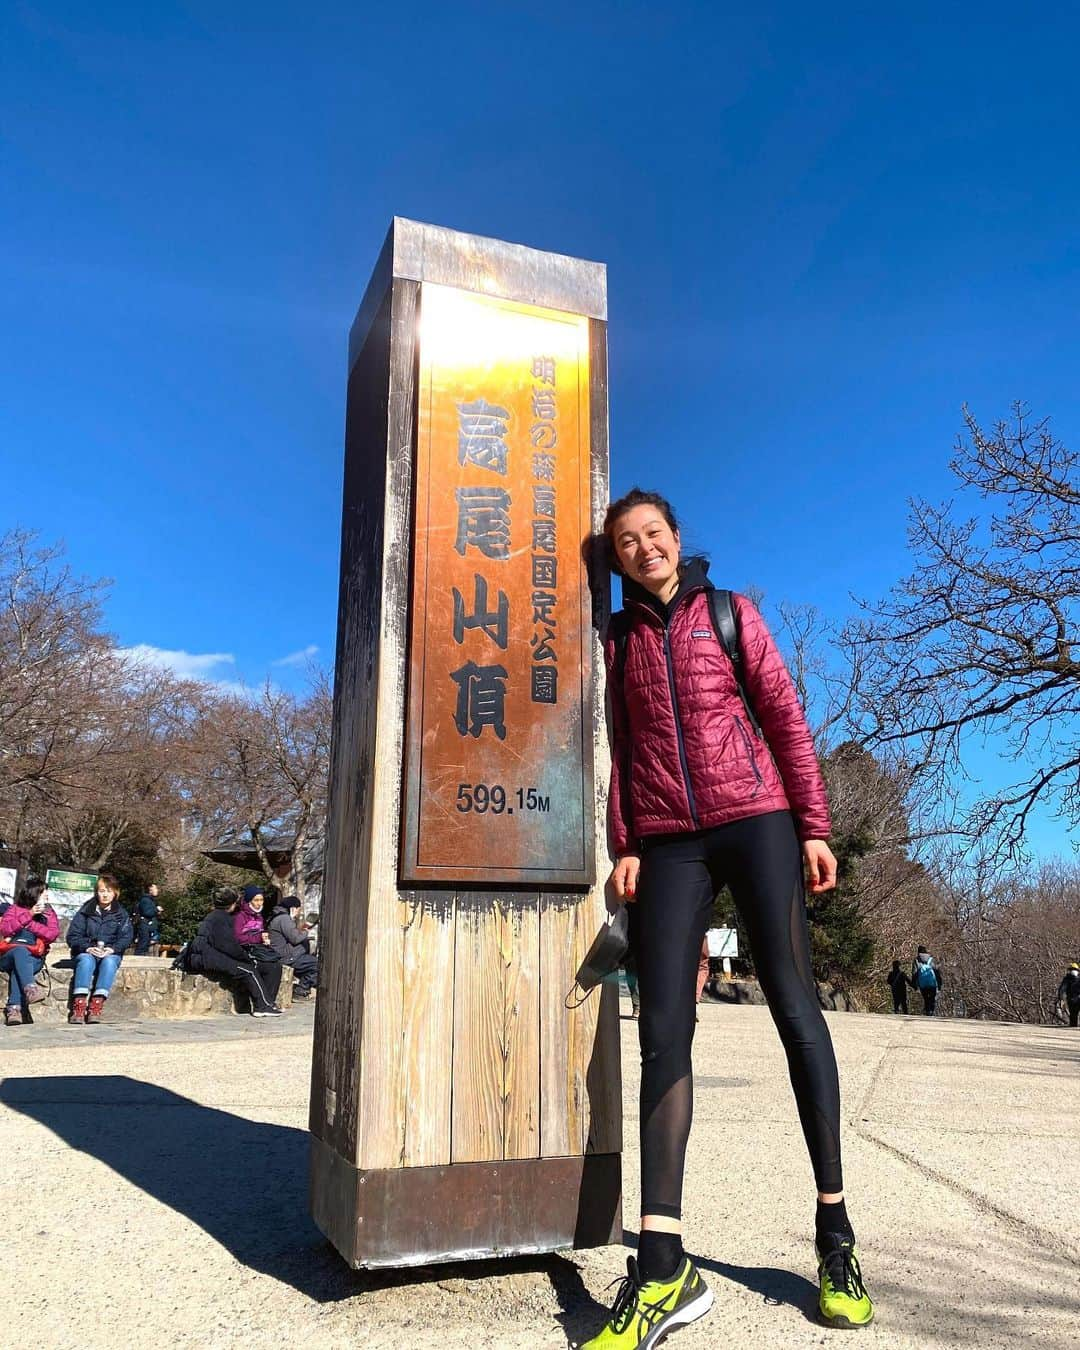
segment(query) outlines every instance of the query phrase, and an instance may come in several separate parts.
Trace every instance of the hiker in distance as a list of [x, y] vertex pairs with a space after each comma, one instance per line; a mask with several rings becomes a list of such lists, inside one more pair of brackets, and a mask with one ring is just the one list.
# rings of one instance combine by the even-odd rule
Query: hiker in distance
[[865, 1327], [873, 1318], [844, 1201], [840, 1148], [840, 1103], [836, 1060], [812, 979], [803, 869], [815, 894], [835, 886], [836, 862], [828, 846], [830, 811], [812, 740], [789, 673], [759, 613], [745, 597], [713, 589], [704, 559], [682, 556], [676, 517], [665, 498], [636, 488], [609, 507], [604, 528], [613, 568], [623, 576], [624, 611], [614, 616], [605, 646], [613, 730], [609, 823], [615, 893], [628, 902], [640, 990], [641, 1100], [641, 1216], [639, 1246], [604, 1326], [584, 1350], [650, 1349], [671, 1331], [706, 1314], [714, 1297], [680, 1242], [683, 1175], [692, 1111], [691, 1045], [695, 1026], [695, 976], [714, 896], [727, 883], [747, 931], [759, 980], [782, 1040], [817, 1188], [815, 1235], [820, 1286], [818, 1312], [828, 1326]]
[[1071, 962], [1059, 986], [1057, 994], [1057, 1001], [1059, 1005], [1064, 1004], [1067, 1009], [1070, 1027], [1075, 1028], [1080, 1024], [1080, 963]]
[[911, 985], [922, 994], [924, 1015], [935, 1016], [938, 989], [942, 987], [941, 973], [937, 963], [926, 947], [919, 945], [916, 956], [912, 964]]

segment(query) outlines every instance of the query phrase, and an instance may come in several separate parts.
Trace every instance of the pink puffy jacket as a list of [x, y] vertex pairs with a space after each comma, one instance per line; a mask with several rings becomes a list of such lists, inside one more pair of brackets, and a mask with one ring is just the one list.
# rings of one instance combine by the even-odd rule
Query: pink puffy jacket
[[262, 912], [257, 912], [245, 901], [235, 915], [233, 920], [234, 932], [237, 942], [243, 945], [262, 945], [265, 928]]
[[34, 915], [30, 909], [11, 903], [0, 917], [0, 939], [11, 941], [24, 929], [33, 933], [35, 939], [40, 939], [48, 945], [56, 941], [59, 934], [59, 924], [57, 916], [51, 906], [46, 906], [40, 914]]
[[667, 626], [647, 600], [633, 598], [638, 587], [628, 584], [626, 610], [632, 616], [620, 679], [614, 635], [609, 629], [606, 655], [614, 734], [609, 809], [610, 844], [616, 857], [635, 851], [641, 837], [713, 827], [753, 815], [791, 809], [800, 839], [827, 839], [831, 828], [827, 796], [809, 729], [787, 668], [759, 612], [743, 595], [733, 596], [747, 689], [765, 739], [758, 738], [748, 721], [731, 663], [713, 628], [706, 591], [710, 584], [700, 563], [691, 563]]

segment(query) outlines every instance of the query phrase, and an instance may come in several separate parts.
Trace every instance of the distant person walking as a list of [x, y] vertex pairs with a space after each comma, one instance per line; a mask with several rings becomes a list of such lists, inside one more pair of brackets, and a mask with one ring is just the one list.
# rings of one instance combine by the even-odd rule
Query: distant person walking
[[910, 984], [909, 977], [902, 968], [899, 959], [893, 961], [891, 970], [886, 978], [891, 989], [893, 1002], [893, 1013], [908, 1014], [907, 990]]
[[104, 872], [97, 880], [95, 897], [82, 906], [73, 917], [67, 931], [67, 943], [75, 959], [71, 1009], [68, 1019], [69, 1023], [97, 1023], [101, 1021], [106, 1001], [111, 991], [125, 951], [132, 943], [134, 935], [129, 914], [119, 903], [119, 884], [115, 876]]
[[158, 902], [159, 889], [156, 883], [151, 882], [139, 901], [136, 910], [136, 941], [133, 954], [137, 956], [147, 955], [151, 945], [159, 941], [159, 921], [164, 909]]
[[36, 977], [44, 965], [49, 946], [59, 936], [59, 923], [56, 913], [48, 902], [48, 893], [44, 881], [31, 876], [13, 903], [0, 905], [0, 970], [9, 974], [9, 990], [5, 1008], [4, 1021], [7, 1026], [22, 1025], [26, 1019], [24, 1008], [45, 998], [47, 993], [36, 982]]
[[1070, 1027], [1077, 1028], [1080, 1024], [1080, 964], [1071, 961], [1058, 990], [1057, 999], [1059, 1004], [1064, 1003], [1067, 1007]]
[[935, 1015], [937, 994], [942, 985], [941, 975], [934, 959], [924, 946], [920, 946], [912, 966], [911, 985], [922, 994], [924, 1015], [931, 1016]]

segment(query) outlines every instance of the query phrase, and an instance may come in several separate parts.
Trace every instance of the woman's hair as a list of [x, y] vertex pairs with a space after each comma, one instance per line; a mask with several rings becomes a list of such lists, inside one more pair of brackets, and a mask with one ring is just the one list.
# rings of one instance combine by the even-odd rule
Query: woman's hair
[[214, 893], [212, 902], [215, 909], [229, 909], [238, 899], [238, 893], [232, 888], [225, 887], [218, 890]]
[[23, 908], [32, 909], [46, 889], [46, 883], [38, 877], [29, 877], [19, 893], [16, 903]]
[[101, 873], [98, 877], [98, 883], [104, 883], [111, 892], [118, 895], [120, 891], [120, 885], [115, 875], [111, 873]]
[[649, 505], [657, 509], [673, 532], [678, 532], [679, 527], [670, 503], [658, 493], [644, 490], [635, 486], [626, 494], [609, 505], [604, 521], [603, 532], [607, 545], [608, 559], [611, 569], [621, 574], [622, 569], [619, 563], [614, 541], [614, 527], [618, 520], [630, 510], [638, 506]]

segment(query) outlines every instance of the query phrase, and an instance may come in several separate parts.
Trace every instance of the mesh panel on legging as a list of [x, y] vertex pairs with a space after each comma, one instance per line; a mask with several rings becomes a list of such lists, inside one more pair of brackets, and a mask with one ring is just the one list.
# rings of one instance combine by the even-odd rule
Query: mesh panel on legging
[[800, 845], [789, 813], [772, 813], [736, 823], [726, 843], [729, 882], [748, 936], [758, 977], [784, 1048], [799, 1115], [819, 1191], [831, 1193], [843, 1190], [839, 1131], [840, 1105], [838, 1075], [831, 1039], [821, 1011], [812, 974]]
[[[640, 1108], [642, 1175], [642, 1213], [680, 1218], [685, 1153], [692, 1121], [693, 1101], [691, 1050], [695, 1021], [695, 977], [714, 891], [697, 835], [666, 840], [659, 866], [651, 865], [652, 846], [644, 857], [637, 901], [630, 912], [641, 1005], [639, 1031], [642, 1061]], [[670, 904], [672, 888], [677, 892], [676, 903]]]

